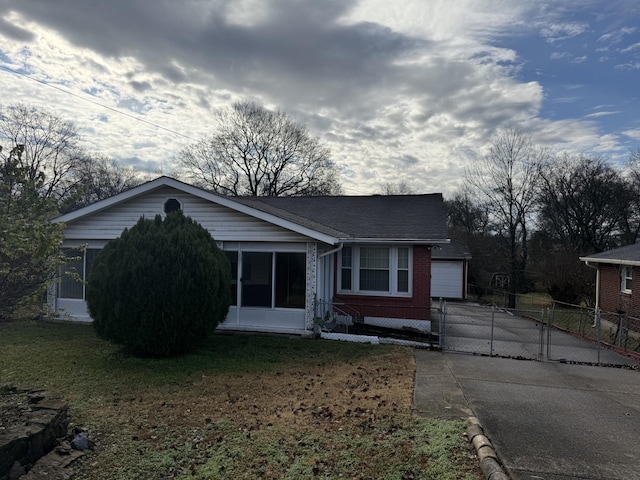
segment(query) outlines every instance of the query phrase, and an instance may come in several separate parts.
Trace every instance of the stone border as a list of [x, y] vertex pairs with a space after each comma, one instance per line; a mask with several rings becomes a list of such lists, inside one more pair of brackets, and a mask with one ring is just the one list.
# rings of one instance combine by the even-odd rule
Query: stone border
[[487, 480], [509, 480], [509, 476], [505, 472], [489, 439], [485, 436], [483, 428], [479, 421], [476, 417], [468, 417], [466, 421], [466, 433], [468, 441], [474, 448], [479, 460], [481, 469], [486, 479]]
[[27, 396], [29, 409], [25, 424], [8, 426], [0, 435], [0, 480], [20, 476], [16, 473], [10, 474], [11, 469], [26, 470], [40, 458], [44, 456], [54, 448], [58, 438], [66, 436], [69, 422], [68, 409], [68, 401], [39, 389], [25, 389], [15, 388], [12, 394], [22, 394]]

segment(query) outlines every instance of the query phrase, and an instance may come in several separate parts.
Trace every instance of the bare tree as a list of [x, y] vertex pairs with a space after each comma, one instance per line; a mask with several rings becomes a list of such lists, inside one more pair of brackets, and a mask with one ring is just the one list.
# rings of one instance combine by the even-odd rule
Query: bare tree
[[[528, 228], [535, 205], [539, 166], [547, 154], [543, 149], [535, 147], [530, 138], [513, 129], [507, 129], [499, 132], [493, 139], [489, 153], [466, 172], [466, 179], [470, 186], [474, 188], [487, 205], [494, 225], [499, 236], [503, 241], [505, 255], [511, 279], [510, 286], [510, 293], [516, 293], [524, 287], [525, 273], [528, 257]], [[515, 296], [510, 295], [510, 306], [515, 306]]]
[[128, 190], [142, 183], [143, 179], [134, 168], [123, 166], [116, 161], [100, 154], [84, 156], [69, 173], [69, 183], [73, 185], [73, 189], [61, 204], [62, 214], [91, 204]]
[[545, 164], [540, 173], [539, 218], [541, 228], [558, 244], [575, 251], [577, 255], [587, 255], [619, 246], [620, 238], [630, 226], [633, 194], [627, 183], [618, 170], [614, 168], [601, 158], [563, 156]]
[[0, 143], [9, 149], [22, 148], [21, 154], [18, 158], [18, 166], [26, 172], [28, 181], [36, 184], [39, 176], [44, 174], [45, 180], [40, 186], [40, 195], [44, 197], [59, 200], [65, 197], [73, 186], [69, 182], [69, 174], [82, 158], [84, 154], [79, 145], [79, 134], [74, 124], [63, 119], [51, 112], [28, 107], [22, 104], [16, 104], [4, 108], [0, 107]]
[[283, 112], [269, 110], [252, 102], [235, 103], [230, 109], [218, 110], [215, 119], [215, 132], [181, 151], [177, 158], [178, 175], [193, 183], [225, 195], [286, 196], [339, 194], [341, 190], [338, 180], [338, 169], [330, 159], [330, 151], [318, 138], [312, 137], [305, 127], [295, 122]]
[[383, 185], [383, 195], [411, 195], [415, 193], [405, 180], [397, 183], [387, 182]]

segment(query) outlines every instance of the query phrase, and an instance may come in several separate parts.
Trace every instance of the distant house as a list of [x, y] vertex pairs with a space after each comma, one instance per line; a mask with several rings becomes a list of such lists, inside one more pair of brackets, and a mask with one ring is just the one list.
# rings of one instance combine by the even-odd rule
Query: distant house
[[[596, 286], [596, 307], [606, 312], [625, 313], [634, 317], [640, 317], [640, 244], [635, 244], [580, 258], [589, 266], [597, 269]], [[634, 281], [636, 284], [634, 289]]]
[[[232, 265], [232, 307], [221, 329], [290, 333], [304, 333], [312, 329], [320, 310], [335, 309], [361, 319], [372, 318], [430, 320], [432, 248], [448, 244], [446, 232], [446, 216], [441, 194], [389, 196], [280, 197], [227, 197], [214, 194], [168, 177], [161, 177], [125, 192], [62, 216], [54, 221], [65, 223], [63, 248], [71, 250], [71, 255], [81, 260], [66, 268], [74, 268], [82, 279], [86, 279], [96, 254], [108, 241], [119, 237], [124, 228], [133, 226], [142, 215], [149, 218], [179, 209], [205, 227], [214, 237]], [[50, 293], [50, 308], [54, 314], [81, 321], [91, 321], [85, 304], [85, 284], [64, 276]]]
[[471, 254], [467, 246], [463, 243], [452, 239], [451, 243], [438, 246], [432, 250], [431, 278], [432, 276], [431, 295], [434, 298], [439, 298], [461, 300], [466, 298], [467, 291], [468, 263], [471, 258]]

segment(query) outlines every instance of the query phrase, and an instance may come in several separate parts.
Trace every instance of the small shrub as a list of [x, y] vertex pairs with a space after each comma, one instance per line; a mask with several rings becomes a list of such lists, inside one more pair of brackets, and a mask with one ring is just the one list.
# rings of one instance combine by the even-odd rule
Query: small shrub
[[88, 280], [87, 291], [87, 303], [89, 311], [94, 320], [93, 324], [99, 336], [129, 349], [135, 354], [143, 356], [164, 357], [182, 354], [195, 349], [224, 319], [230, 306], [230, 265], [225, 255], [218, 249], [215, 241], [201, 225], [177, 211], [168, 214], [164, 220], [159, 214], [152, 220], [141, 218], [133, 228], [124, 230], [120, 238], [109, 242], [95, 258]]

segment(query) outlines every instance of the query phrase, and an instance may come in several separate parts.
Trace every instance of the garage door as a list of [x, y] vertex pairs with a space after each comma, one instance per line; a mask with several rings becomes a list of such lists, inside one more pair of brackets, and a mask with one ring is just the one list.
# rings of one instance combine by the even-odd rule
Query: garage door
[[462, 262], [456, 261], [433, 261], [431, 268], [431, 296], [437, 298], [448, 298], [463, 299], [463, 271]]

